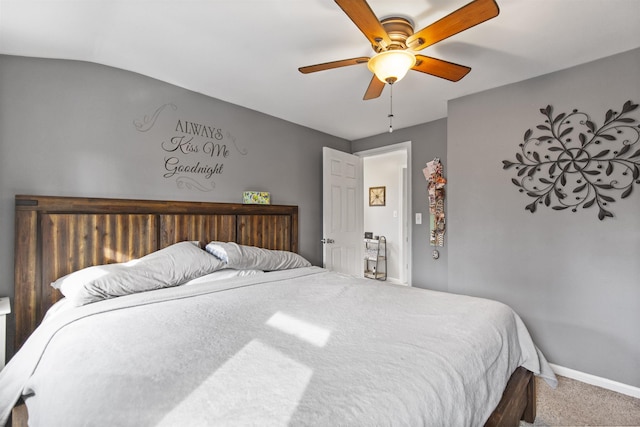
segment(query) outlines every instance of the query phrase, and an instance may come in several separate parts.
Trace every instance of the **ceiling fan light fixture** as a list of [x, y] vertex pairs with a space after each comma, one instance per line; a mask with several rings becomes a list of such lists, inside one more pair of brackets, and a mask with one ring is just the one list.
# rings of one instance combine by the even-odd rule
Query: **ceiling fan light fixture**
[[392, 84], [402, 79], [406, 74], [416, 63], [416, 59], [414, 54], [406, 50], [388, 50], [377, 54], [368, 61], [368, 67], [376, 76], [382, 82]]

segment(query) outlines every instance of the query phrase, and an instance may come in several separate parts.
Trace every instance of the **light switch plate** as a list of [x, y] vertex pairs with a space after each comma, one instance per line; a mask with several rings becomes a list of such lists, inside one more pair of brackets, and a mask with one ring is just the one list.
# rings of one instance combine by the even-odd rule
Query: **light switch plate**
[[422, 224], [422, 213], [416, 213], [415, 216], [415, 223], [418, 224]]

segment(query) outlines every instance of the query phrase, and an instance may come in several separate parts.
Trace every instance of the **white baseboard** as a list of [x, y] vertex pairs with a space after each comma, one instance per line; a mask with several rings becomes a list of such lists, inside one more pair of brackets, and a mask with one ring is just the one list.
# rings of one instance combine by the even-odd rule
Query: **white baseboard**
[[640, 399], [640, 388], [589, 374], [553, 364], [550, 363], [551, 368], [556, 374], [579, 381], [613, 391]]
[[408, 286], [408, 283], [403, 283], [400, 279], [389, 277], [387, 277], [387, 281], [390, 283], [398, 285], [403, 285]]

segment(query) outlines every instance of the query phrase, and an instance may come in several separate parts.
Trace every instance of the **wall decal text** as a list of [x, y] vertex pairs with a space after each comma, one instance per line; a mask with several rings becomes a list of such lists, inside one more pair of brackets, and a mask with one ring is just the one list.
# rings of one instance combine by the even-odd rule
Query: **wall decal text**
[[[215, 176], [223, 174], [225, 170], [225, 164], [232, 156], [236, 152], [244, 156], [249, 152], [238, 147], [236, 139], [230, 132], [212, 124], [174, 117], [171, 126], [171, 132], [168, 137], [162, 138], [159, 145], [164, 154], [162, 178], [175, 180], [177, 187], [183, 189], [206, 191], [211, 191], [216, 188]], [[140, 132], [147, 132], [155, 126], [161, 113], [168, 107], [174, 111], [178, 109], [175, 104], [169, 103], [161, 106], [150, 116], [145, 115], [142, 120], [134, 120], [134, 127]]]

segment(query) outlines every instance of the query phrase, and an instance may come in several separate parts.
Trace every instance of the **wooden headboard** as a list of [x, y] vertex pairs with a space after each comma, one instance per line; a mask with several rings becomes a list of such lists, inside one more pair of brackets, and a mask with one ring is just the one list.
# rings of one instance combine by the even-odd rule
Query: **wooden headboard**
[[203, 243], [216, 240], [279, 250], [298, 251], [298, 206], [290, 206], [170, 201], [84, 198], [17, 195], [15, 199], [15, 343], [14, 351], [18, 350], [42, 319], [47, 310], [63, 296], [49, 284], [63, 275], [88, 266], [129, 261], [180, 241], [197, 239]]

